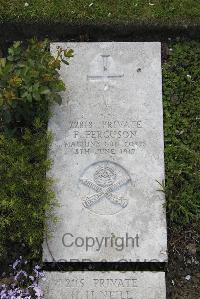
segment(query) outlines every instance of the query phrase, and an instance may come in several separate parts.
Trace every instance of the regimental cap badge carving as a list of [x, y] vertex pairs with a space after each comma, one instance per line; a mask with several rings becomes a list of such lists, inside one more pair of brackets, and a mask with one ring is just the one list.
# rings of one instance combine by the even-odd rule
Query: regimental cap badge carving
[[123, 209], [128, 205], [128, 200], [126, 197], [128, 188], [131, 182], [131, 178], [126, 170], [118, 164], [110, 161], [101, 161], [91, 165], [85, 170], [83, 174], [80, 178], [80, 183], [81, 189], [84, 194], [82, 201], [83, 206], [93, 212], [97, 214], [106, 215], [111, 215], [119, 212]]
[[98, 169], [97, 170], [94, 174], [94, 181], [95, 181], [97, 185], [104, 187], [110, 186], [111, 185], [115, 182], [117, 174], [116, 173], [114, 169], [110, 167], [106, 166], [105, 166]]

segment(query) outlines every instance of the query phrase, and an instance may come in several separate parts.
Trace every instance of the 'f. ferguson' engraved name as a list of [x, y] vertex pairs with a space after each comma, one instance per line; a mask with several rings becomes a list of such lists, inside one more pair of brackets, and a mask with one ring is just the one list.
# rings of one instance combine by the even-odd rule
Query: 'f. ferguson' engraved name
[[73, 137], [76, 138], [82, 137], [83, 138], [87, 138], [102, 139], [113, 138], [111, 139], [119, 138], [117, 139], [124, 138], [133, 138], [136, 136], [137, 132], [138, 131], [125, 130], [127, 131], [104, 130], [106, 131], [96, 130], [87, 130], [89, 131], [84, 131], [82, 132], [78, 131], [74, 131], [73, 133]]

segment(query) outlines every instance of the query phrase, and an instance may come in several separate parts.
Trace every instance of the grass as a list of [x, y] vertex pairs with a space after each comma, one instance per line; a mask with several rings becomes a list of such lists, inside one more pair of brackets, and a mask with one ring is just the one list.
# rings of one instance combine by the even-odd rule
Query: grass
[[[200, 43], [194, 42], [181, 42], [169, 44], [165, 49], [166, 62], [163, 65], [163, 91], [164, 113], [165, 151], [166, 181], [165, 189], [166, 193], [168, 220], [168, 243], [169, 261], [167, 267], [167, 298], [199, 299], [200, 290], [199, 277], [200, 237], [200, 192], [199, 183], [200, 179], [199, 172], [200, 168], [199, 133], [200, 108], [199, 104], [200, 94]], [[190, 281], [185, 279], [190, 274]]]
[[171, 221], [175, 223], [182, 224], [198, 221], [200, 218], [200, 193], [199, 182], [200, 178], [199, 174], [200, 164], [199, 139], [199, 121], [200, 109], [199, 105], [200, 93], [200, 43], [196, 42], [180, 42], [169, 45], [167, 62], [163, 65], [163, 88], [164, 110], [165, 153], [166, 175], [166, 193], [168, 213]]
[[180, 25], [199, 24], [200, 16], [200, 1], [196, 0], [113, 0], [44, 0], [0, 0], [0, 22], [36, 22], [55, 23], [59, 22], [76, 23], [144, 23]]

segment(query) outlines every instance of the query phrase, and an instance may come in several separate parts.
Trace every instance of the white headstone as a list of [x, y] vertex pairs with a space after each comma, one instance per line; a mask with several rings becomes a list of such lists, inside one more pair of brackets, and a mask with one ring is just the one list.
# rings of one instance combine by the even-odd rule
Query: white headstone
[[44, 298], [49, 299], [137, 299], [166, 299], [165, 273], [161, 272], [94, 272], [90, 272], [73, 272], [69, 273], [59, 272], [45, 272], [46, 280], [41, 283], [44, 293]]
[[167, 260], [167, 252], [166, 219], [164, 205], [165, 201], [163, 192], [159, 190], [164, 179], [163, 130], [161, 56], [161, 48], [160, 43], [55, 43], [51, 45], [51, 52], [55, 54], [57, 45], [63, 48], [69, 47], [74, 49], [75, 55], [69, 66], [63, 64], [60, 73], [67, 86], [67, 91], [62, 94], [63, 102], [61, 106], [55, 105], [49, 127], [54, 135], [54, 139], [49, 156], [54, 160], [50, 175], [55, 179], [55, 189], [60, 206], [56, 211], [59, 221], [55, 226], [51, 224], [54, 231], [53, 237], [47, 240], [44, 245], [44, 261], [101, 261], [162, 262]]

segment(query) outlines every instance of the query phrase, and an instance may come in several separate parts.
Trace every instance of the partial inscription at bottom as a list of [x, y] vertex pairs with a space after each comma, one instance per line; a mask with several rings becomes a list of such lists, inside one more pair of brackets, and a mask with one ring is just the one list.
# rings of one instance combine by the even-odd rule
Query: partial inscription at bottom
[[80, 181], [81, 194], [83, 194], [82, 203], [85, 208], [97, 214], [104, 215], [111, 215], [119, 212], [123, 209], [128, 205], [128, 198], [126, 197], [129, 186], [131, 182], [131, 179], [127, 171], [123, 167], [118, 164], [111, 161], [104, 160], [94, 163], [86, 168], [80, 178], [79, 183]]
[[85, 272], [45, 272], [46, 280], [41, 282], [41, 285], [44, 292], [44, 298], [47, 299], [166, 299], [165, 274], [164, 272], [115, 272], [83, 271]]

